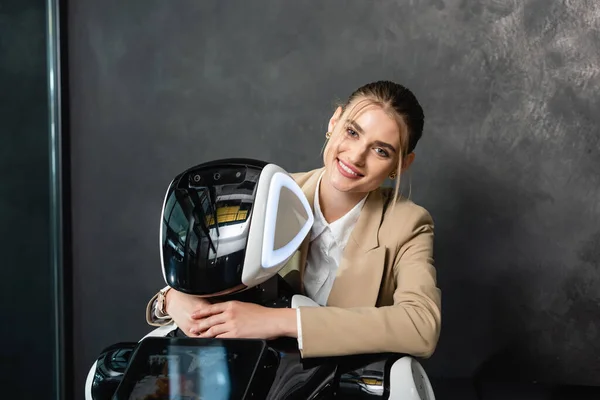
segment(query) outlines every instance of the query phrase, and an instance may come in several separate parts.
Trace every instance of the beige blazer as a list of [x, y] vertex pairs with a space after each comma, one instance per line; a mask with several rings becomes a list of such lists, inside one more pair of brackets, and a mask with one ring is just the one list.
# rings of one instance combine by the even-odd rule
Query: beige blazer
[[[344, 251], [326, 307], [300, 307], [303, 346], [302, 357], [316, 357], [379, 352], [392, 352], [409, 354], [420, 357], [429, 357], [434, 351], [438, 341], [441, 325], [441, 292], [436, 286], [436, 273], [433, 263], [433, 220], [425, 209], [404, 198], [400, 198], [396, 204], [392, 205], [393, 191], [387, 187], [372, 191], [369, 195]], [[279, 272], [290, 282], [298, 281], [301, 291], [309, 244], [308, 236], [293, 259]], [[292, 175], [312, 205], [321, 169]], [[148, 303], [147, 316], [151, 314], [154, 298]]]

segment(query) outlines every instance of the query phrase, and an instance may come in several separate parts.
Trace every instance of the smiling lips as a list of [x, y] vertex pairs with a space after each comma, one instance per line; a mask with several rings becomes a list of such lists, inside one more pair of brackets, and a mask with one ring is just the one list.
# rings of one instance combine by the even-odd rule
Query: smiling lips
[[352, 167], [345, 163], [339, 159], [337, 159], [337, 165], [338, 169], [342, 175], [348, 178], [353, 179], [357, 179], [362, 177], [365, 176], [361, 174]]

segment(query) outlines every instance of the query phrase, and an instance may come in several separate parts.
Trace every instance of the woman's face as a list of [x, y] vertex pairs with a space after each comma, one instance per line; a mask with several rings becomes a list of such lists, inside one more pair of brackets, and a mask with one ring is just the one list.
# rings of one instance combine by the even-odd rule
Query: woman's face
[[[380, 186], [391, 172], [397, 169], [400, 152], [400, 128], [397, 122], [377, 105], [367, 105], [355, 116], [341, 119], [341, 109], [339, 108], [331, 119], [329, 125], [329, 131], [337, 130], [332, 137], [324, 156], [324, 161], [329, 183], [340, 192], [363, 193], [369, 192]], [[407, 129], [404, 125], [401, 129]]]

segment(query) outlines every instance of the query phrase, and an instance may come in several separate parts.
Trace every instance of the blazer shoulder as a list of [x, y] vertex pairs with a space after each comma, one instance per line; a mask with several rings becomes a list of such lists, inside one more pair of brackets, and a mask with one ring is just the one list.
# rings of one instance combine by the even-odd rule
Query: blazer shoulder
[[312, 176], [319, 173], [323, 169], [321, 168], [304, 172], [300, 172], [290, 173], [290, 175], [298, 185], [302, 187]]
[[392, 230], [400, 233], [408, 230], [412, 232], [426, 226], [433, 229], [434, 224], [433, 217], [427, 209], [415, 203], [408, 198], [399, 196], [395, 203], [393, 202], [394, 190], [391, 188], [382, 188], [382, 195], [384, 202], [385, 212], [383, 218], [382, 225], [394, 228]]
[[295, 173], [290, 173], [290, 176], [297, 182], [303, 178], [307, 173], [308, 172], [293, 172]]

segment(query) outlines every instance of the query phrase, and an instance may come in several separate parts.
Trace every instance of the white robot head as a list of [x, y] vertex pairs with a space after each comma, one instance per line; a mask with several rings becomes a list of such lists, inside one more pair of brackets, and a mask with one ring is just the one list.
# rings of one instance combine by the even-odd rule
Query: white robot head
[[160, 247], [163, 276], [168, 285], [181, 292], [206, 297], [237, 292], [257, 285], [274, 276], [293, 255], [309, 232], [314, 220], [310, 205], [300, 188], [286, 171], [276, 165], [250, 159], [226, 159], [204, 163], [189, 169], [174, 178], [167, 190], [161, 214]]

